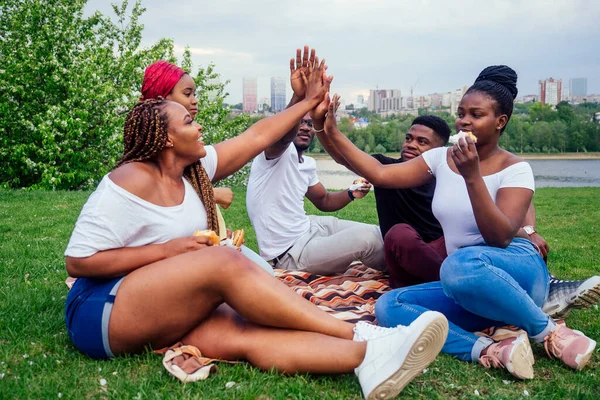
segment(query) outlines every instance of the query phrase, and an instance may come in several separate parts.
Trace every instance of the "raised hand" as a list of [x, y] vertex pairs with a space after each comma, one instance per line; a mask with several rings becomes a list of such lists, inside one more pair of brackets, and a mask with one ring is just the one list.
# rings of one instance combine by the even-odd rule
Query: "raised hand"
[[339, 107], [340, 103], [340, 96], [336, 93], [333, 97], [328, 106], [328, 110], [325, 122], [325, 132], [331, 132], [331, 129], [337, 128], [336, 113]]
[[471, 179], [481, 175], [479, 168], [479, 159], [475, 144], [470, 137], [459, 138], [459, 142], [451, 147], [451, 156], [459, 172], [465, 180]]
[[306, 87], [302, 78], [302, 71], [306, 74], [308, 73], [308, 67], [309, 63], [314, 63], [315, 57], [315, 49], [310, 50], [310, 58], [309, 55], [309, 47], [304, 45], [304, 52], [302, 56], [301, 49], [296, 49], [296, 58], [290, 58], [290, 82], [294, 94], [300, 98], [304, 98], [306, 90]]
[[333, 76], [325, 76], [325, 85], [327, 92], [321, 103], [310, 111], [310, 116], [314, 122], [312, 123], [318, 122], [316, 123], [325, 121], [325, 116], [329, 110], [329, 104], [331, 101], [329, 97], [329, 90], [331, 86], [331, 81], [333, 81]]
[[[326, 66], [324, 58], [320, 63], [318, 57], [315, 57], [314, 62], [309, 62], [307, 73], [301, 70], [300, 72], [306, 89], [305, 95], [305, 99], [315, 103], [315, 107], [322, 102], [327, 90], [327, 83], [328, 79], [326, 73], [327, 66]], [[330, 78], [332, 81], [333, 77]]]

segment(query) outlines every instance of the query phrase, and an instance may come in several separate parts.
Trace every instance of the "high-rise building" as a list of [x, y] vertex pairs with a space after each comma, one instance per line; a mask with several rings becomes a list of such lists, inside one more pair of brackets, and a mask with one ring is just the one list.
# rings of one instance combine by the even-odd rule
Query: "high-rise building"
[[378, 113], [383, 112], [400, 111], [402, 107], [401, 96], [401, 90], [370, 90], [370, 93], [368, 109], [369, 111], [373, 111]]
[[577, 96], [583, 96], [587, 95], [587, 78], [571, 78], [569, 81], [569, 88], [570, 96], [574, 97]]
[[570, 89], [569, 85], [566, 85], [562, 87], [561, 100], [562, 101], [569, 101], [571, 98], [570, 93]]
[[540, 93], [540, 101], [544, 104], [552, 105], [556, 105], [562, 101], [562, 80], [560, 79], [549, 78], [549, 79], [539, 81]]
[[243, 77], [243, 113], [252, 113], [256, 111], [257, 107], [257, 80], [255, 77], [251, 78]]
[[450, 99], [450, 111], [451, 115], [457, 115], [457, 110], [462, 98], [468, 89], [468, 88], [469, 87], [465, 86], [461, 89], [457, 89], [454, 91], [449, 93], [451, 94]]
[[277, 77], [271, 77], [271, 110], [274, 112], [278, 112], [284, 110], [286, 107], [286, 85], [287, 81], [285, 78]]

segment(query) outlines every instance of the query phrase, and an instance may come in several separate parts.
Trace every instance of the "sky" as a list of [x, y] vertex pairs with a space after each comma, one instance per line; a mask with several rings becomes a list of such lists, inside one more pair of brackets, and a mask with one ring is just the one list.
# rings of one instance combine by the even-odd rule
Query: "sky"
[[[408, 95], [412, 86], [415, 95], [447, 92], [472, 84], [480, 71], [488, 65], [507, 64], [519, 74], [519, 96], [538, 93], [538, 80], [552, 77], [562, 79], [565, 86], [570, 78], [587, 77], [589, 95], [600, 91], [600, 0], [361, 0], [222, 0], [218, 1], [192, 0], [141, 0], [147, 10], [140, 19], [144, 26], [142, 46], [147, 47], [161, 38], [173, 38], [178, 58], [186, 46], [190, 46], [194, 66], [204, 66], [213, 61], [224, 82], [230, 79], [228, 102], [234, 104], [242, 101], [242, 77], [258, 77], [258, 98], [270, 97], [270, 78], [274, 76], [289, 77], [289, 59], [295, 56], [295, 49], [307, 45], [314, 47], [320, 57], [325, 57], [329, 66], [328, 73], [334, 76], [331, 92], [338, 92], [347, 104], [355, 102], [358, 95], [368, 96], [370, 89], [400, 89], [403, 96]], [[114, 16], [107, 0], [89, 0], [85, 14], [98, 10], [109, 16]], [[288, 85], [287, 98], [292, 96]]]

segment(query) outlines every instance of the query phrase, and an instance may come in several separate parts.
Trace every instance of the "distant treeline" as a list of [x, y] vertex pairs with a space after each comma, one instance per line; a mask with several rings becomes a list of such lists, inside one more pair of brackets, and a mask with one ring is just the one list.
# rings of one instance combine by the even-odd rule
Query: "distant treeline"
[[[555, 107], [538, 103], [515, 104], [514, 113], [500, 140], [500, 145], [511, 152], [524, 153], [600, 152], [600, 123], [594, 120], [595, 113], [600, 112], [600, 105], [593, 103], [585, 103], [573, 106], [563, 101]], [[354, 112], [354, 116], [367, 118], [371, 122], [368, 127], [360, 129], [354, 128], [349, 118], [342, 118], [340, 128], [356, 146], [369, 153], [398, 152], [406, 133], [409, 129], [414, 116], [410, 115], [382, 118], [375, 113], [363, 109]], [[421, 108], [418, 115], [429, 114], [436, 115], [444, 119], [454, 132], [455, 118], [446, 111], [429, 111]], [[314, 141], [309, 151], [318, 152], [323, 151], [319, 141]]]

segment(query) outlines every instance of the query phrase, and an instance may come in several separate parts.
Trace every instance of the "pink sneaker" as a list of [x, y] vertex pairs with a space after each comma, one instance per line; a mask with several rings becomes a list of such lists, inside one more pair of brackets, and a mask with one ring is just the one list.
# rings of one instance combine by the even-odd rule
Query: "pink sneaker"
[[532, 379], [534, 374], [533, 371], [533, 365], [534, 359], [527, 335], [523, 334], [516, 337], [512, 337], [492, 344], [485, 349], [479, 359], [479, 363], [486, 368], [505, 368], [514, 376], [520, 379]]
[[587, 337], [580, 331], [570, 329], [565, 324], [557, 324], [556, 329], [544, 338], [544, 346], [547, 353], [551, 358], [559, 358], [570, 367], [576, 370], [582, 370], [588, 362], [593, 352], [596, 345], [595, 341]]

